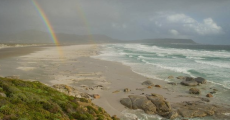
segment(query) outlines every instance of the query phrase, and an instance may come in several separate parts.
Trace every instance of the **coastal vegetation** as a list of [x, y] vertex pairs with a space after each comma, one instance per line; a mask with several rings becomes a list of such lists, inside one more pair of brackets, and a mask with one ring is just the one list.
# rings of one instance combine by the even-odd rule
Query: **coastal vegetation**
[[17, 79], [13, 79], [5, 78], [0, 77], [0, 119], [7, 120], [21, 119], [26, 120], [31, 120], [29, 119], [38, 120], [46, 120], [50, 119], [55, 120], [69, 120], [73, 119], [78, 120], [115, 120], [118, 118], [112, 117], [108, 114], [101, 108], [95, 105], [89, 100], [84, 98], [80, 98], [69, 96], [41, 83], [37, 81], [25, 81]]

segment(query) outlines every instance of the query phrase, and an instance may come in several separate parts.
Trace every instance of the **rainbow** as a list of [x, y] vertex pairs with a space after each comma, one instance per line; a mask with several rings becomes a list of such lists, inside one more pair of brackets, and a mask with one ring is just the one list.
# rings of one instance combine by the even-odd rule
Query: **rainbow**
[[36, 0], [32, 0], [32, 2], [36, 9], [42, 19], [48, 30], [53, 41], [58, 48], [60, 56], [61, 54], [62, 56], [62, 51], [60, 47], [59, 48], [60, 44], [57, 37], [51, 24], [48, 18], [45, 13]]

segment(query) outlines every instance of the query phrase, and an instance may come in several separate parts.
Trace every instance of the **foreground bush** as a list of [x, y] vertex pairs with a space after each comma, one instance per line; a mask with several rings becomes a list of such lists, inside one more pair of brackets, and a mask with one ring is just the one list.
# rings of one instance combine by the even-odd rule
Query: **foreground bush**
[[28, 81], [24, 81], [16, 79], [9, 79], [0, 77], [0, 119], [7, 120], [21, 119], [26, 120], [44, 120], [48, 119], [55, 120], [69, 120], [73, 119], [80, 120], [113, 120], [102, 108], [98, 107], [86, 99], [82, 98], [81, 99], [69, 96], [56, 90], [41, 83], [36, 81], [32, 82]]

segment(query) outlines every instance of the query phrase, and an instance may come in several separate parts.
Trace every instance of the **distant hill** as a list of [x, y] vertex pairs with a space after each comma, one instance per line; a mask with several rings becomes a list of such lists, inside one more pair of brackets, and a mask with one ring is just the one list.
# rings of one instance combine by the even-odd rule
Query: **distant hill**
[[166, 38], [164, 39], [146, 39], [133, 41], [131, 42], [140, 43], [148, 43], [163, 44], [195, 44], [197, 43], [190, 39], [174, 39]]
[[[0, 35], [0, 43], [54, 43], [49, 33], [45, 32], [32, 30], [33, 31], [25, 31], [14, 34], [10, 34]], [[95, 43], [111, 43], [118, 42], [121, 40], [116, 40], [104, 35], [80, 35], [61, 33], [56, 33], [56, 35], [60, 44], [78, 44]]]
[[[82, 44], [101, 43], [182, 43], [182, 44], [186, 43], [190, 44], [196, 43], [192, 40], [188, 39], [154, 39], [134, 40], [122, 40], [114, 39], [104, 35], [80, 35], [61, 33], [56, 33], [56, 35], [60, 44]], [[25, 44], [23, 43], [30, 44], [53, 44], [54, 42], [51, 37], [49, 33], [40, 31], [32, 30], [28, 31], [25, 31], [13, 34], [7, 34], [1, 35], [0, 33], [0, 43], [18, 43]]]

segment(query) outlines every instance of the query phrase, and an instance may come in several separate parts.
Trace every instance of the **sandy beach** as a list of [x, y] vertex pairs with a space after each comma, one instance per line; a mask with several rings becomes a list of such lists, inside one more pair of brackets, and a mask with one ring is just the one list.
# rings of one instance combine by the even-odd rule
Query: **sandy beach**
[[[39, 48], [29, 53], [18, 54], [13, 57], [4, 56], [6, 57], [0, 59], [0, 76], [17, 76], [21, 79], [35, 81], [33, 80], [39, 81], [46, 84], [50, 86], [57, 84], [64, 84], [76, 88], [78, 91], [83, 92], [90, 94], [99, 94], [101, 98], [97, 99], [93, 99], [92, 102], [101, 107], [105, 109], [111, 116], [116, 114], [119, 118], [123, 115], [123, 111], [127, 109], [120, 102], [121, 99], [129, 96], [130, 95], [144, 95], [153, 93], [162, 95], [164, 98], [172, 104], [175, 103], [179, 103], [185, 101], [195, 101], [200, 100], [200, 97], [188, 94], [188, 92], [175, 92], [173, 87], [164, 81], [154, 79], [143, 76], [133, 72], [129, 67], [117, 62], [113, 62], [101, 60], [92, 58], [100, 53], [100, 45], [74, 45], [70, 46], [63, 46], [58, 51], [56, 47], [47, 47]], [[151, 81], [155, 85], [159, 85], [162, 87], [157, 87], [151, 86], [151, 89], [147, 86], [140, 84], [147, 80]], [[125, 87], [132, 91], [129, 92], [124, 92]]]
[[[187, 94], [181, 93], [176, 93], [172, 90], [169, 90], [166, 86], [166, 82], [149, 78], [135, 73], [127, 66], [122, 65], [121, 63], [105, 61], [97, 59], [90, 57], [99, 54], [99, 50], [98, 45], [76, 45], [72, 46], [64, 46], [61, 48], [64, 56], [60, 56], [60, 54], [55, 47], [48, 47], [38, 51], [30, 53], [24, 53], [28, 55], [14, 54], [20, 55], [20, 57], [10, 58], [10, 60], [16, 62], [10, 65], [4, 64], [9, 61], [2, 60], [0, 66], [1, 76], [5, 76], [14, 75], [26, 80], [37, 80], [51, 86], [55, 84], [65, 84], [74, 87], [76, 87], [79, 91], [84, 92], [91, 94], [99, 94], [102, 98], [93, 100], [95, 104], [103, 108], [111, 115], [115, 115], [120, 116], [125, 107], [119, 103], [120, 99], [126, 97], [131, 94], [139, 95], [144, 94], [148, 94], [155, 93], [163, 95], [168, 101], [173, 102], [179, 102], [183, 101], [196, 100], [197, 98], [187, 96]], [[161, 88], [154, 87], [150, 88], [146, 88], [148, 87], [140, 84], [147, 80], [152, 81], [155, 85], [157, 84], [161, 86]], [[90, 88], [98, 85], [102, 85], [104, 89], [96, 89], [92, 90], [90, 89], [86, 90], [83, 86]], [[122, 91], [126, 88], [131, 90], [129, 93], [125, 93]], [[116, 91], [116, 93], [112, 92]]]

